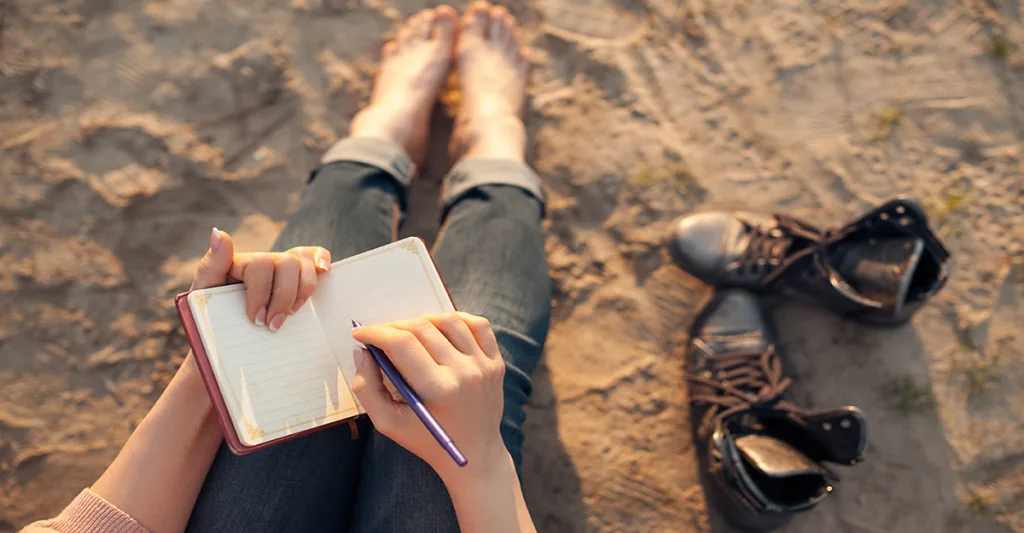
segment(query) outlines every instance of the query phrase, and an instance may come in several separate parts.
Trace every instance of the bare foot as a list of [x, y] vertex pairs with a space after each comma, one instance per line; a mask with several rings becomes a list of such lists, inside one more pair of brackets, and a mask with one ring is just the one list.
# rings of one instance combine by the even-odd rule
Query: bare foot
[[431, 110], [451, 65], [457, 15], [453, 8], [443, 5], [436, 8], [424, 10], [410, 17], [400, 29], [397, 38], [383, 46], [381, 66], [375, 82], [369, 105], [352, 119], [351, 136], [378, 138], [392, 141], [402, 146], [413, 161], [421, 168], [426, 156], [428, 130]]
[[464, 157], [480, 157], [525, 160], [526, 132], [520, 116], [527, 80], [528, 64], [521, 49], [518, 23], [505, 8], [479, 0], [471, 6], [462, 17], [461, 28], [456, 47], [456, 64], [460, 86], [461, 104], [454, 130], [450, 152], [453, 163]]

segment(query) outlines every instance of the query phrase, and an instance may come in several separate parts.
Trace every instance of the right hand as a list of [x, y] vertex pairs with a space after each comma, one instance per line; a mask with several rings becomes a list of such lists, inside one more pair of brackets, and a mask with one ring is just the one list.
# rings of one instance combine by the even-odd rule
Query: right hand
[[468, 478], [485, 479], [492, 472], [511, 463], [499, 431], [503, 408], [503, 378], [505, 366], [489, 322], [484, 318], [462, 312], [426, 316], [418, 319], [352, 329], [352, 335], [360, 343], [373, 345], [384, 351], [467, 458], [468, 464], [460, 469], [406, 403], [395, 401], [385, 385], [379, 367], [367, 351], [361, 350], [354, 355], [357, 371], [352, 388], [377, 430], [428, 463], [446, 483]]

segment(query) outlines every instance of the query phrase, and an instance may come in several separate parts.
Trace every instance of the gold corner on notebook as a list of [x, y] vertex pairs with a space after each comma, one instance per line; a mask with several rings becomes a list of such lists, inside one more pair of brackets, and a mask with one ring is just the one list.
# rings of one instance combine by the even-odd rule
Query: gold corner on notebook
[[203, 292], [199, 293], [195, 293], [193, 297], [193, 302], [198, 306], [200, 311], [205, 312], [207, 305], [213, 295]]
[[267, 433], [253, 426], [248, 420], [243, 418], [243, 423], [245, 424], [249, 439], [249, 440], [254, 441], [259, 438], [265, 437]]
[[416, 245], [415, 240], [410, 238], [399, 242], [397, 246], [402, 249], [409, 251], [415, 255], [419, 255], [419, 249]]

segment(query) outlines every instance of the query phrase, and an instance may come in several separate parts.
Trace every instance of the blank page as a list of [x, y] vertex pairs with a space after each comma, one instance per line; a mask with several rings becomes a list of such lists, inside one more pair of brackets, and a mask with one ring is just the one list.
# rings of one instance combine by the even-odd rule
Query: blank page
[[340, 363], [340, 367], [346, 380], [350, 383], [356, 374], [352, 354], [362, 346], [351, 337], [351, 320], [355, 319], [366, 326], [456, 310], [424, 244], [418, 238], [408, 238], [332, 264], [331, 270], [319, 277], [317, 289], [311, 299], [324, 332]]
[[275, 332], [252, 323], [245, 313], [245, 293], [242, 284], [190, 293], [189, 302], [223, 398], [241, 441], [246, 445], [251, 446], [356, 415], [359, 411], [334, 352], [331, 348], [316, 316], [315, 305], [308, 304], [289, 317], [281, 329]]

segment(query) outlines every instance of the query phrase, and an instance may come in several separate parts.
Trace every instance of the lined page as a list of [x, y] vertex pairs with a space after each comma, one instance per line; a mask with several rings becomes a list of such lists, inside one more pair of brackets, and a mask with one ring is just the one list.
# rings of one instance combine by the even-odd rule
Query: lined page
[[250, 446], [355, 415], [359, 412], [338, 361], [317, 319], [313, 305], [308, 304], [288, 318], [278, 333], [254, 324], [245, 315], [245, 288], [237, 285], [190, 294], [189, 303], [197, 320], [201, 336], [229, 412], [242, 442]]
[[351, 336], [351, 320], [355, 319], [364, 325], [369, 325], [413, 318], [426, 314], [435, 314], [455, 309], [422, 241], [413, 237], [332, 264], [330, 272], [320, 276], [317, 288], [311, 299], [324, 332], [337, 357], [344, 376], [349, 383], [354, 378], [355, 370], [352, 353], [362, 347]]

